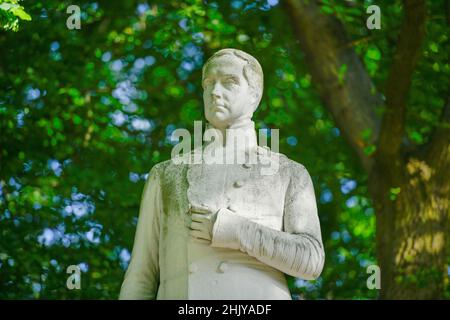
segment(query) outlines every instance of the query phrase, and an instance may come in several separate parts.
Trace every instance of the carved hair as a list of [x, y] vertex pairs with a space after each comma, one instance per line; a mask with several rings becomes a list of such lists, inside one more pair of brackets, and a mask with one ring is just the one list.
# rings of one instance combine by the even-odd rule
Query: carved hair
[[[207, 60], [202, 69], [202, 77], [204, 77], [204, 73], [209, 64], [215, 59], [227, 55], [233, 55], [243, 60], [248, 64], [244, 65], [243, 72], [244, 77], [247, 81], [250, 87], [257, 95], [256, 103], [255, 108], [258, 106], [261, 100], [263, 91], [263, 71], [261, 66], [255, 58], [249, 54], [243, 51], [236, 49], [230, 48], [226, 48], [220, 50], [216, 52]], [[253, 81], [250, 80], [253, 79]]]

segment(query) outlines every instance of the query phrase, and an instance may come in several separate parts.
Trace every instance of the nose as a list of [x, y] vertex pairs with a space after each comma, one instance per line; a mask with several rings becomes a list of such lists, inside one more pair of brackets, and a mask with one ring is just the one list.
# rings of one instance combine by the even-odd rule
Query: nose
[[217, 82], [213, 84], [213, 87], [211, 91], [211, 95], [212, 97], [218, 99], [216, 98], [221, 98], [221, 95], [220, 84], [221, 83]]

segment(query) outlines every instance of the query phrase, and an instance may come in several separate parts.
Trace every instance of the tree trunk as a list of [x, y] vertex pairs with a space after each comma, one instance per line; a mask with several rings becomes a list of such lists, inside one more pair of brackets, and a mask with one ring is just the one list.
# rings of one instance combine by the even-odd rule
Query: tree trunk
[[[377, 257], [381, 272], [381, 299], [435, 299], [442, 298], [447, 277], [446, 244], [450, 206], [449, 202], [450, 184], [450, 99], [443, 113], [442, 126], [438, 125], [435, 134], [431, 136], [429, 145], [423, 147], [413, 155], [406, 155], [401, 144], [404, 136], [406, 103], [412, 75], [421, 50], [421, 46], [425, 33], [426, 9], [424, 0], [404, 0], [405, 15], [386, 87], [386, 111], [381, 122], [374, 114], [375, 108], [381, 104], [378, 94], [374, 94], [373, 84], [357, 55], [349, 45], [343, 26], [334, 16], [321, 14], [317, 1], [286, 0], [283, 4], [317, 88], [319, 95], [346, 139], [356, 152], [369, 176], [368, 184], [377, 218], [376, 243]], [[368, 143], [377, 145], [377, 153], [368, 157], [364, 150]], [[369, 141], [362, 141], [361, 132], [368, 129], [373, 133]], [[338, 72], [344, 64], [347, 71], [343, 77]]]
[[400, 172], [393, 174], [377, 163], [369, 179], [369, 187], [372, 197], [376, 213], [377, 221], [376, 247], [378, 262], [381, 272], [381, 299], [438, 299], [442, 297], [447, 274], [447, 254], [446, 250], [448, 213], [450, 209], [448, 197], [449, 183], [440, 186], [435, 177], [440, 173], [422, 160], [411, 158], [405, 164]]

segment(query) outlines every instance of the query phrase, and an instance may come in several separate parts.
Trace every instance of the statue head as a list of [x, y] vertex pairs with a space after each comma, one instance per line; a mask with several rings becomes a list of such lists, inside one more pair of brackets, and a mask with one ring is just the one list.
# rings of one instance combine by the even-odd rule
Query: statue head
[[234, 123], [251, 118], [259, 104], [263, 93], [263, 71], [258, 61], [250, 55], [240, 50], [228, 48], [217, 52], [208, 59], [203, 67], [202, 80], [205, 117], [214, 127], [223, 129], [227, 128]]

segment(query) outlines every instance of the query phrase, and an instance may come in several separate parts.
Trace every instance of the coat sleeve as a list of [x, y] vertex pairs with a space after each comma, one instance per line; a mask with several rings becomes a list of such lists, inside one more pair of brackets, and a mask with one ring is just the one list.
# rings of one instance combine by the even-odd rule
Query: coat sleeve
[[159, 251], [160, 215], [162, 208], [160, 181], [156, 165], [150, 172], [145, 185], [141, 200], [139, 215], [130, 263], [126, 272], [119, 296], [119, 299], [125, 300], [134, 299], [156, 299], [159, 282]]
[[321, 236], [320, 223], [318, 217], [316, 202], [312, 181], [306, 169], [301, 164], [291, 163], [291, 176], [284, 203], [284, 226], [283, 231], [278, 231], [249, 220], [227, 209], [219, 209], [213, 229], [212, 246], [238, 249], [254, 257], [262, 262], [287, 274], [307, 280], [312, 280], [318, 278], [322, 270], [325, 258]]

